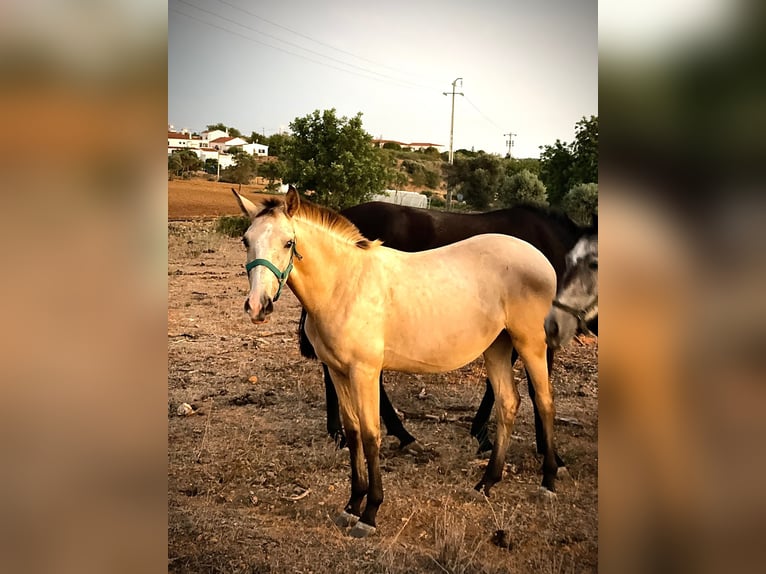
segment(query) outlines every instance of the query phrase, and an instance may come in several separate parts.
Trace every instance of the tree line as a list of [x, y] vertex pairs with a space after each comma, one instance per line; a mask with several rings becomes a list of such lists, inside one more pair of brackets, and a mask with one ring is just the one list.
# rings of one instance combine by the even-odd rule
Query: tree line
[[[415, 152], [388, 145], [381, 149], [372, 145], [372, 137], [363, 129], [361, 112], [351, 118], [338, 116], [335, 109], [311, 112], [290, 122], [290, 132], [266, 136], [253, 131], [248, 138], [234, 128], [219, 124], [208, 125], [207, 130], [220, 129], [251, 142], [269, 145], [269, 161], [257, 161], [252, 155], [232, 149], [236, 164], [221, 171], [221, 181], [248, 183], [256, 174], [269, 181], [267, 189], [276, 190], [280, 180], [290, 182], [301, 192], [310, 192], [314, 201], [335, 209], [340, 209], [366, 201], [386, 187], [400, 187], [408, 184], [430, 188], [424, 192], [432, 197], [432, 205], [439, 205], [439, 198], [433, 190], [439, 190], [444, 182], [452, 198], [461, 198], [457, 206], [480, 211], [523, 203], [532, 203], [559, 208], [581, 223], [588, 223], [597, 210], [598, 172], [598, 116], [584, 117], [575, 124], [575, 141], [568, 143], [558, 140], [551, 145], [541, 146], [540, 159], [505, 158], [480, 151], [456, 150], [453, 165], [447, 164], [447, 155], [432, 149]], [[182, 177], [197, 168], [216, 174], [216, 160], [209, 160], [204, 164], [188, 149], [169, 155], [168, 170]]]

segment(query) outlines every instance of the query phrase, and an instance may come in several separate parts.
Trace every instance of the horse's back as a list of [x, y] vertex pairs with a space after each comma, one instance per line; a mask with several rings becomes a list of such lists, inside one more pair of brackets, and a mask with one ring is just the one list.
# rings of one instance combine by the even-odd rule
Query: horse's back
[[503, 329], [507, 330], [513, 335], [530, 333], [537, 329], [544, 339], [543, 322], [555, 295], [556, 277], [552, 266], [541, 252], [525, 241], [503, 234], [484, 234], [432, 250], [415, 253], [405, 253], [378, 247], [382, 273], [374, 277], [375, 285], [382, 297], [385, 344], [385, 369], [434, 373], [457, 368], [474, 359], [487, 349]]
[[361, 233], [370, 240], [380, 240], [388, 247], [402, 251], [412, 252], [427, 249], [434, 245], [434, 233], [433, 212], [423, 209], [383, 202], [369, 202], [344, 209], [341, 213], [358, 228]]

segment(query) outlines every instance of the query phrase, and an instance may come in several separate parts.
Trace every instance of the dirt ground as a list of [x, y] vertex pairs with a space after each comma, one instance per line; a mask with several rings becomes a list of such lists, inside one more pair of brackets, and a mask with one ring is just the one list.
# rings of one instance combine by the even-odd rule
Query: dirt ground
[[[569, 476], [559, 479], [554, 501], [538, 497], [541, 459], [535, 454], [533, 419], [522, 368], [516, 370], [522, 401], [516, 421], [503, 481], [495, 486], [489, 499], [471, 494], [487, 461], [475, 456], [476, 444], [469, 434], [470, 421], [484, 390], [485, 371], [481, 358], [459, 370], [439, 375], [385, 374], [385, 383], [393, 404], [405, 414], [404, 423], [425, 449], [421, 454], [400, 453], [396, 439], [384, 435], [381, 460], [385, 498], [378, 515], [378, 533], [365, 540], [352, 539], [332, 522], [348, 499], [350, 470], [347, 450], [338, 451], [325, 432], [325, 404], [321, 365], [300, 357], [297, 334], [300, 306], [292, 293], [285, 289], [268, 324], [254, 326], [242, 311], [247, 285], [241, 241], [216, 234], [213, 221], [172, 221], [168, 223], [168, 464], [169, 572], [299, 572], [303, 573], [414, 572], [591, 572], [597, 570], [597, 401], [597, 340], [575, 341], [559, 354], [552, 376], [557, 410], [556, 438], [558, 451], [567, 463]], [[178, 199], [171, 215], [185, 210], [186, 216], [215, 215], [224, 209], [222, 200], [180, 209]], [[491, 538], [499, 528], [507, 531], [510, 549], [495, 546]], [[186, 401], [196, 413], [179, 417], [177, 407]]]

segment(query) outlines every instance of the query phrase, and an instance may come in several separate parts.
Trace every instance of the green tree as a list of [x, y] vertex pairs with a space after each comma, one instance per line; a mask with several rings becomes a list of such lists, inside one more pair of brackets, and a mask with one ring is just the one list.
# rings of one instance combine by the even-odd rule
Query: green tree
[[269, 191], [276, 191], [278, 185], [275, 180], [281, 179], [284, 172], [284, 163], [277, 159], [271, 159], [270, 161], [266, 161], [260, 164], [259, 167], [258, 172], [261, 177], [268, 179], [268, 183], [266, 189]]
[[284, 157], [286, 165], [285, 180], [303, 191], [314, 190], [314, 201], [335, 209], [341, 209], [370, 199], [373, 194], [382, 190], [390, 177], [390, 171], [386, 164], [388, 160], [383, 151], [372, 145], [372, 138], [362, 127], [361, 112], [351, 118], [337, 117], [335, 108], [321, 112], [318, 110], [304, 117], [296, 118], [290, 125], [293, 135], [286, 143]]
[[175, 150], [168, 156], [168, 170], [172, 175], [180, 177], [188, 178], [192, 172], [203, 168], [204, 164], [194, 151], [187, 149]]
[[230, 154], [234, 156], [235, 165], [222, 169], [220, 175], [220, 181], [228, 183], [243, 184], [248, 184], [257, 173], [257, 163], [255, 157], [248, 153], [238, 148], [232, 148], [228, 150]]
[[574, 162], [572, 168], [572, 180], [570, 183], [570, 188], [579, 183], [598, 183], [598, 116], [592, 116], [587, 119], [584, 116], [576, 125], [576, 135], [575, 140], [572, 146], [572, 150], [574, 157]]
[[218, 174], [218, 160], [211, 158], [207, 158], [204, 163], [204, 171], [209, 174]]
[[275, 133], [274, 135], [268, 136], [264, 142], [260, 142], [269, 146], [268, 155], [271, 157], [276, 157], [281, 158], [286, 144], [290, 139], [291, 135], [280, 133]]
[[500, 201], [504, 206], [509, 207], [521, 203], [530, 203], [548, 206], [547, 193], [544, 185], [537, 176], [527, 169], [521, 171], [512, 175], [506, 174], [500, 184], [498, 192], [498, 197]]
[[218, 130], [223, 131], [228, 133], [229, 128], [225, 125], [222, 123], [218, 123], [216, 124], [211, 124], [206, 126], [206, 131], [211, 131]]
[[581, 225], [590, 225], [594, 217], [598, 212], [598, 183], [576, 184], [565, 196], [563, 200], [563, 207], [568, 216], [573, 220]]
[[438, 188], [441, 182], [441, 177], [439, 173], [435, 171], [430, 169], [425, 169], [425, 185], [430, 188]]
[[540, 178], [547, 190], [549, 203], [554, 206], [560, 206], [563, 197], [569, 191], [574, 162], [574, 156], [569, 145], [557, 139], [553, 146], [544, 146], [540, 158]]
[[385, 142], [382, 147], [382, 149], [392, 150], [397, 151], [401, 151], [401, 145], [395, 142]]
[[267, 145], [267, 139], [264, 135], [257, 133], [259, 132], [252, 131], [250, 136], [246, 138], [250, 143], [257, 143]]
[[570, 144], [557, 140], [553, 146], [542, 146], [543, 151], [540, 157], [540, 177], [548, 191], [548, 196], [551, 206], [562, 206], [563, 197], [576, 185], [582, 183], [598, 183], [598, 119], [595, 115], [587, 119], [583, 117], [576, 125], [576, 137], [574, 142]]
[[487, 209], [496, 196], [503, 172], [501, 160], [493, 155], [479, 153], [474, 157], [466, 157], [462, 154], [455, 156], [453, 165], [448, 168], [447, 183], [449, 188], [453, 189], [453, 198], [458, 193], [462, 194], [467, 204], [476, 209]]

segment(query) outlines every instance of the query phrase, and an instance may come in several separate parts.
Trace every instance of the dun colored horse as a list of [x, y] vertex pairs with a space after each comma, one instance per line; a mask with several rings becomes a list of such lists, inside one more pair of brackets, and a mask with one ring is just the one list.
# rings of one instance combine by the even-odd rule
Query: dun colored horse
[[[369, 239], [382, 241], [385, 246], [403, 251], [414, 252], [437, 248], [483, 233], [502, 233], [523, 239], [539, 249], [553, 265], [560, 289], [566, 268], [566, 256], [581, 237], [595, 233], [596, 223], [589, 227], [580, 227], [564, 214], [551, 209], [533, 205], [519, 205], [509, 208], [476, 214], [433, 211], [381, 202], [369, 202], [347, 208], [340, 213], [348, 219]], [[470, 434], [479, 440], [479, 453], [493, 449], [488, 433], [488, 423], [494, 402], [492, 387], [487, 378], [484, 395], [473, 421]], [[338, 407], [338, 400], [328, 368], [323, 364], [327, 411], [327, 432], [342, 448], [345, 444]], [[383, 387], [381, 374], [380, 384], [381, 416], [388, 432], [399, 439], [401, 448], [407, 447], [416, 440], [402, 424]], [[534, 401], [534, 388], [527, 376], [530, 397], [533, 402], [538, 453], [544, 450], [540, 417]], [[305, 312], [301, 315], [300, 344], [303, 356], [316, 359], [316, 354], [307, 339], [303, 328]], [[548, 370], [552, 370], [553, 350], [548, 350]], [[514, 351], [511, 362], [515, 362], [518, 354]], [[563, 460], [556, 458], [560, 467], [564, 466]], [[560, 345], [566, 344], [566, 340], [559, 340]]]
[[254, 203], [235, 193], [238, 203], [252, 223], [244, 234], [250, 289], [244, 308], [254, 323], [264, 322], [286, 283], [306, 310], [305, 331], [319, 358], [328, 366], [339, 398], [351, 463], [351, 495], [336, 523], [352, 527], [351, 536], [364, 537], [375, 531], [377, 510], [384, 499], [379, 457], [380, 440], [379, 376], [382, 369], [431, 374], [456, 369], [483, 355], [496, 400], [497, 433], [487, 468], [475, 488], [489, 494], [491, 487], [500, 481], [519, 398], [509, 359], [514, 347], [525, 363], [534, 386], [544, 434], [543, 487], [553, 491], [557, 471], [553, 434], [554, 406], [548, 376], [544, 322], [556, 292], [556, 272], [542, 253], [525, 241], [499, 234], [481, 235], [437, 249], [415, 253], [400, 252], [367, 239], [344, 216], [301, 199], [292, 187], [284, 198], [271, 198]]

